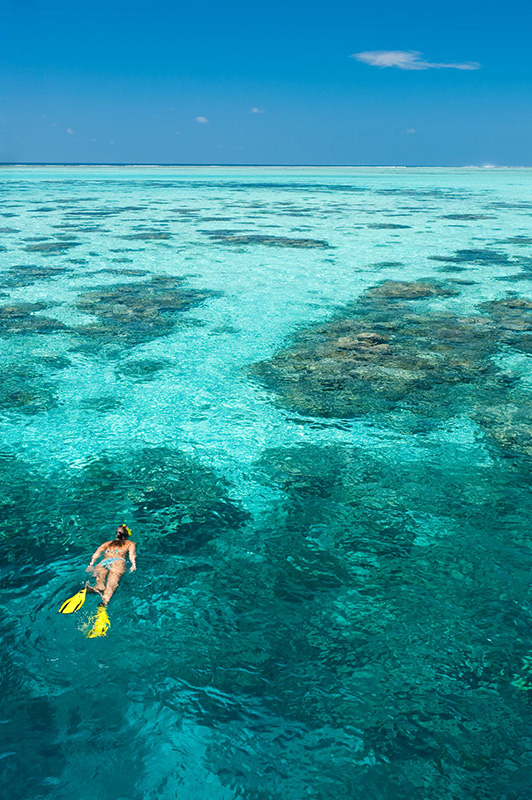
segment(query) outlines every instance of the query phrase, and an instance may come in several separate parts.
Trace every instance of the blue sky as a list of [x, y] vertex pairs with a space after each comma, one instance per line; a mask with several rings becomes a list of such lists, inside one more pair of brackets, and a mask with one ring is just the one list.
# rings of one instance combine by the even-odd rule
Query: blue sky
[[150, 3], [94, 0], [84, 5], [64, 0], [4, 2], [0, 40], [0, 161], [15, 162], [161, 163], [437, 165], [497, 164], [532, 165], [532, 62], [530, 54], [531, 3], [409, 0], [388, 2], [274, 0], [262, 3], [240, 0], [183, 4], [154, 0]]

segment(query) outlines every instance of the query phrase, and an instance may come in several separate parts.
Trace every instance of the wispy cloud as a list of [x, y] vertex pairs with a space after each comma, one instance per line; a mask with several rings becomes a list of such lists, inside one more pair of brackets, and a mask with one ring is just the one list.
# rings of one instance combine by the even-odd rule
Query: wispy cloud
[[257, 107], [253, 107], [250, 113], [257, 114], [265, 113], [264, 110]]
[[408, 135], [415, 134], [415, 131], [416, 132], [414, 128], [409, 128], [405, 130], [404, 129], [403, 133]]
[[206, 117], [202, 116], [197, 116], [195, 119], [196, 122], [201, 123], [208, 123], [209, 121]]
[[73, 135], [74, 133], [73, 129], [69, 128], [67, 128], [66, 133], [70, 135]]
[[482, 66], [476, 62], [452, 63], [447, 63], [431, 62], [423, 59], [423, 53], [416, 51], [407, 51], [395, 50], [393, 51], [381, 50], [375, 51], [368, 51], [352, 54], [350, 57], [369, 65], [382, 68], [395, 67], [404, 70], [450, 69], [467, 70], [476, 70]]

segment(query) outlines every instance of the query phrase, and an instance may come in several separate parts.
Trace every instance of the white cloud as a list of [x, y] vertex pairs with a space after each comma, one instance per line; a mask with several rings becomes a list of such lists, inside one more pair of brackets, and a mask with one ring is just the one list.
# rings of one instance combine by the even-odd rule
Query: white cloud
[[195, 119], [196, 122], [201, 123], [208, 123], [209, 121], [206, 117], [202, 116], [197, 116]]
[[404, 134], [415, 134], [416, 132], [414, 128], [410, 128], [403, 131]]
[[377, 51], [368, 51], [352, 54], [350, 57], [372, 66], [376, 66], [381, 68], [394, 67], [405, 70], [449, 69], [468, 70], [474, 70], [479, 69], [481, 65], [476, 62], [452, 63], [440, 63], [423, 60], [422, 53], [415, 51], [393, 51], [379, 50]]
[[264, 110], [257, 107], [253, 107], [250, 113], [257, 114], [265, 113]]
[[69, 128], [67, 128], [66, 133], [70, 135], [73, 135], [74, 133], [73, 129]]

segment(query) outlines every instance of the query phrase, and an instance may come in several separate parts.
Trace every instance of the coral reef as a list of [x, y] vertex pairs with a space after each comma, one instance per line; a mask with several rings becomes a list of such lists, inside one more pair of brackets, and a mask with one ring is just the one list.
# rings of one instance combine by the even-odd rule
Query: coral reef
[[213, 241], [224, 244], [237, 245], [257, 244], [272, 247], [279, 247], [302, 248], [313, 249], [317, 248], [326, 249], [330, 248], [329, 242], [323, 240], [304, 238], [294, 238], [281, 236], [252, 234], [243, 234], [228, 230], [204, 230], [201, 232], [206, 235]]
[[28, 252], [38, 252], [44, 255], [57, 255], [81, 244], [79, 241], [73, 240], [69, 241], [56, 241], [42, 242], [33, 244], [29, 244], [24, 247], [24, 250]]
[[53, 385], [36, 366], [31, 364], [25, 365], [14, 363], [6, 363], [0, 369], [0, 408], [5, 411], [14, 411], [28, 415], [32, 415], [49, 410], [57, 404]]
[[49, 307], [47, 303], [18, 303], [9, 305], [0, 306], [0, 337], [13, 334], [42, 334], [55, 333], [65, 330], [67, 326], [55, 319], [46, 317], [36, 313]]
[[212, 471], [193, 458], [178, 451], [162, 447], [146, 448], [95, 458], [82, 469], [58, 468], [48, 474], [15, 457], [0, 459], [0, 521], [0, 558], [18, 557], [36, 560], [43, 556], [43, 547], [48, 554], [61, 552], [67, 547], [89, 551], [106, 538], [122, 520], [129, 520], [133, 529], [137, 524], [141, 528], [143, 546], [153, 553], [162, 548], [167, 553], [191, 553], [227, 528], [235, 530], [246, 521], [247, 515], [237, 502], [229, 497], [229, 485]]
[[293, 344], [268, 361], [254, 365], [251, 370], [267, 387], [276, 391], [280, 404], [304, 414], [332, 417], [351, 417], [363, 414], [377, 414], [400, 408], [437, 416], [457, 413], [450, 405], [449, 390], [455, 394], [457, 402], [466, 402], [470, 395], [469, 389], [479, 378], [495, 380], [495, 370], [488, 359], [494, 352], [493, 334], [496, 326], [488, 319], [480, 316], [462, 317], [442, 312], [416, 312], [407, 305], [415, 300], [456, 294], [456, 289], [425, 281], [411, 283], [387, 281], [367, 291], [365, 295], [332, 320], [297, 335]]
[[45, 264], [41, 265], [29, 264], [18, 264], [11, 267], [7, 270], [3, 279], [1, 285], [7, 288], [14, 288], [28, 286], [38, 281], [47, 280], [60, 276], [72, 271], [70, 268], [62, 264]]
[[97, 348], [102, 344], [111, 343], [132, 346], [146, 342], [171, 333], [179, 321], [177, 314], [201, 305], [205, 300], [222, 296], [218, 291], [183, 288], [184, 278], [154, 275], [149, 282], [117, 284], [95, 288], [80, 295], [76, 305], [79, 310], [97, 317], [99, 321], [76, 327], [77, 336], [87, 340], [88, 344]]
[[172, 362], [168, 359], [146, 359], [129, 360], [117, 366], [116, 371], [118, 375], [131, 379], [137, 382], [148, 382], [156, 378], [159, 372], [168, 367]]

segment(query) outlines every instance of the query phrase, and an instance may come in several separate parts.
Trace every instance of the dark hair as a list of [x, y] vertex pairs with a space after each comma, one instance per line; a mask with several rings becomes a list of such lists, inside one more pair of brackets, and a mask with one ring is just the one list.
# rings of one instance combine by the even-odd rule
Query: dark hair
[[120, 525], [117, 529], [116, 537], [117, 541], [123, 541], [128, 538], [130, 534], [128, 529], [126, 525], [122, 524], [124, 525]]

